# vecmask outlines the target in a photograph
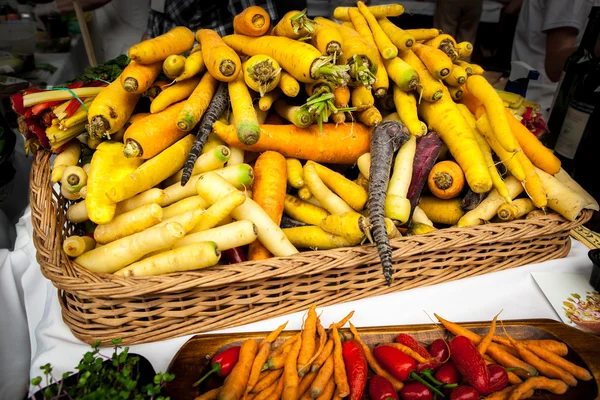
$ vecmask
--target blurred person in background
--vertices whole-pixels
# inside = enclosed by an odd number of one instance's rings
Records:
[[[593,5],[599,5],[597,0],[512,0],[508,9],[515,13],[520,7],[520,14],[516,29],[511,57],[513,61],[523,61],[540,73],[538,80],[528,82],[527,99],[540,104],[543,117],[547,120],[555,91],[567,58],[576,50],[585,29],[590,11]]]
[[[483,0],[437,0],[436,5],[433,22],[433,26],[454,37],[457,42],[467,41],[474,45],[476,39],[477,31],[483,9]]]

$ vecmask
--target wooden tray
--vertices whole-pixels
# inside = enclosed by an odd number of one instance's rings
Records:
[[[564,341],[569,346],[569,353],[565,358],[590,370],[595,379],[587,382],[580,381],[576,387],[570,388],[565,395],[554,395],[547,392],[537,394],[531,399],[560,400],[589,400],[600,399],[599,387],[600,383],[600,338],[553,320],[541,319],[537,320],[521,320],[503,321],[509,334],[518,339],[552,339]],[[171,400],[189,400],[201,393],[191,385],[208,370],[211,356],[224,348],[239,344],[247,338],[262,339],[268,334],[264,332],[248,333],[210,335],[196,335],[186,342],[174,357],[169,366],[168,371],[175,374],[175,380],[166,387]],[[428,325],[417,325],[359,328],[362,337],[366,343],[372,346],[378,343],[391,342],[399,332],[409,333],[422,344],[427,344],[447,333]],[[482,335],[488,331],[490,322],[469,322],[462,325]],[[221,386],[222,382],[221,378],[215,377],[208,380],[204,389]],[[298,331],[283,331],[278,341],[294,335]],[[500,326],[496,334],[502,334]]]

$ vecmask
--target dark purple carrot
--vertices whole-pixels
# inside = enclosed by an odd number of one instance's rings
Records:
[[[223,257],[228,264],[232,264],[244,262],[247,260],[244,252],[242,247],[235,247],[237,248],[228,249],[223,251]]]
[[[291,228],[295,227],[306,226],[307,224],[284,215],[282,215],[280,225],[281,228]]]
[[[434,132],[429,133],[417,139],[416,149],[413,164],[413,172],[410,185],[408,190],[407,197],[410,201],[411,207],[411,216],[419,200],[423,188],[427,181],[428,176],[439,155],[442,146],[442,142],[438,135]]]
[[[212,129],[213,124],[225,110],[228,106],[229,102],[228,89],[227,83],[221,82],[218,87],[207,109],[202,118],[196,138],[185,164],[183,168],[181,183],[184,187],[192,175],[194,165],[204,146]]]
[[[461,203],[461,208],[465,211],[469,211],[475,209],[487,195],[487,193],[476,193],[469,189],[468,189]]]
[[[371,156],[368,192],[368,209],[371,226],[371,234],[378,250],[386,283],[390,286],[393,271],[392,258],[392,251],[387,233],[384,215],[384,207],[394,153],[409,139],[409,131],[402,123],[394,121],[384,121],[374,130],[371,136],[370,151]]]

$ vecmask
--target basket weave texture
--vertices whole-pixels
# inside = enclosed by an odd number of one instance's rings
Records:
[[[64,321],[78,339],[90,343],[98,339],[107,346],[112,338],[122,338],[125,345],[164,340],[179,336],[231,327],[303,310],[313,303],[323,306],[430,285],[563,257],[568,254],[570,247],[569,231],[592,217],[589,211],[582,212],[576,221],[570,222],[554,213],[533,219],[465,228],[449,228],[422,235],[391,240],[395,270],[392,286],[385,286],[376,248],[371,245],[333,250],[304,252],[290,257],[275,258],[265,261],[220,266],[197,271],[150,277],[125,278],[106,274],[96,274],[74,263],[62,250],[62,240],[72,229],[66,219],[67,202],[53,191],[50,181],[50,154],[39,150],[34,161],[31,174],[31,211],[37,257],[43,275],[57,287]]]

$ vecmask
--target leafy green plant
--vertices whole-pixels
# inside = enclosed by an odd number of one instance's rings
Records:
[[[130,399],[135,400],[170,400],[161,394],[163,386],[174,379],[174,374],[159,373],[154,376],[153,382],[139,387],[140,374],[138,370],[139,357],[130,355],[128,347],[120,347],[122,339],[113,339],[114,351],[111,358],[101,354],[99,348],[100,342],[95,342],[92,346],[92,351],[86,352],[77,366],[77,380],[73,380],[73,383],[65,383],[72,372],[65,372],[62,376],[62,380],[58,383],[52,375],[52,368],[49,363],[39,368],[43,371],[44,378],[39,376],[31,380],[31,385],[39,387],[45,400],[69,399],[78,400]],[[41,386],[44,380],[46,388]],[[109,359],[112,362],[104,362]]]

